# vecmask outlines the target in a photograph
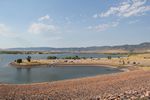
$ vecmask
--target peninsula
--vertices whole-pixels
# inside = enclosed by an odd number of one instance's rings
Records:
[[[65,65],[66,66],[73,65],[77,66],[75,65],[100,65],[111,66],[119,68],[125,67],[129,69],[135,69],[139,68],[142,69],[146,69],[150,68],[150,53],[145,53],[141,54],[135,54],[125,55],[122,57],[118,57],[120,56],[113,58],[110,56],[109,56],[106,58],[81,58],[77,56],[76,56],[73,58],[66,58],[68,57],[61,59],[63,58],[59,59],[54,56],[54,59],[53,56],[49,56],[52,58],[43,59],[39,59],[37,60],[33,59],[30,61],[29,61],[25,59],[20,62],[15,61],[10,63],[12,65],[18,68],[27,68],[42,67],[46,67],[44,66],[40,66],[43,65],[47,65],[47,67],[56,66],[61,66]]]

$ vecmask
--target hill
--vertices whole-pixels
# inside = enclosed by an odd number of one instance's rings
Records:
[[[111,46],[99,46],[85,47],[69,48],[60,48],[44,47],[38,47],[22,48],[12,48],[6,49],[4,50],[13,51],[40,51],[55,52],[75,52],[84,53],[82,52],[87,53],[94,53],[92,52],[97,53],[122,53],[133,52],[137,53],[135,52],[150,52],[150,42],[145,42],[140,44],[134,45],[127,45],[129,44],[125,45]]]

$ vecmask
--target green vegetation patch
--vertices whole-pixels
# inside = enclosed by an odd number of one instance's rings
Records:
[[[82,59],[78,56],[67,56],[65,57],[63,58],[65,59]]]
[[[57,57],[55,56],[48,56],[47,59],[57,59]]]

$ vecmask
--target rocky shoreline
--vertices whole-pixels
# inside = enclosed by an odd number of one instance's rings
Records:
[[[90,100],[98,100],[99,98],[99,100],[103,99],[108,100],[138,100],[136,99],[141,100],[150,100],[150,90],[144,89],[143,87],[143,89],[139,91],[133,90],[126,91],[122,93],[113,95],[114,94],[107,95],[107,96],[102,98],[100,97],[93,98]]]
[[[36,99],[43,100],[93,100],[136,100],[137,98],[143,100],[149,100],[150,98],[150,93],[149,95],[150,87],[150,71],[138,70],[135,71],[125,72],[107,75],[101,75],[92,77],[67,80],[54,82],[50,82],[31,84],[16,85],[14,84],[0,84],[0,100],[38,100]]]

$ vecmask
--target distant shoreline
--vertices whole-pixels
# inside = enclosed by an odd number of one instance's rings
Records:
[[[118,45],[110,46],[98,46],[82,47],[70,47],[62,48],[64,47],[60,48],[46,47],[34,47],[18,48],[12,48],[4,49],[0,49],[0,55],[1,53],[6,54],[47,54],[64,53],[100,53],[104,54],[106,53],[111,54],[115,53],[114,54],[120,53],[121,54],[126,53],[124,54],[131,53],[150,53],[150,42],[143,42],[143,43],[131,45],[131,44]]]
[[[82,66],[86,65],[84,66],[93,65],[91,66],[95,65],[98,66],[96,65],[103,66],[101,65],[106,66],[112,66],[116,68],[120,68],[124,67],[130,69],[135,69],[142,68],[150,66],[150,61],[149,63],[150,55],[150,54],[135,54],[137,55],[132,55],[124,57],[113,58],[110,56],[107,57],[109,58],[81,58],[83,57],[79,58],[78,56],[73,56],[77,58],[75,59],[70,59],[71,58],[73,57],[68,56],[70,57],[66,57],[69,58],[69,59],[62,59],[63,58],[59,59],[56,58],[52,59],[54,58],[46,59],[39,59],[37,60],[33,59],[32,58],[30,62],[24,59],[21,63],[15,62],[17,61],[10,62],[10,66],[11,65],[17,68],[32,68],[41,67],[48,66],[46,67],[55,66]],[[56,57],[54,56],[49,56],[52,57]]]
[[[63,63],[61,62],[53,64],[54,63],[46,63],[48,62],[42,63],[37,63],[31,64],[33,63],[29,64],[28,63],[18,64],[14,62],[9,63],[14,67],[19,68],[24,68],[22,69],[27,68],[37,68],[52,67],[67,67],[74,66],[79,67],[77,66],[81,67],[88,66],[92,66],[103,67],[116,68],[123,71],[127,72],[130,71],[139,69],[133,66],[125,66],[117,64],[103,63],[97,63],[91,62],[94,60],[90,59],[89,59],[86,61],[87,60],[83,60],[87,62],[89,63],[77,63],[79,62],[75,63],[69,63],[63,62]],[[79,60],[69,60],[59,59],[59,60],[63,61],[61,60],[66,61],[81,61]],[[43,60],[46,61],[52,61],[52,62],[56,60]],[[92,61],[90,62],[87,61],[90,60]],[[36,61],[38,61],[37,59]],[[41,61],[40,59],[39,61]]]

